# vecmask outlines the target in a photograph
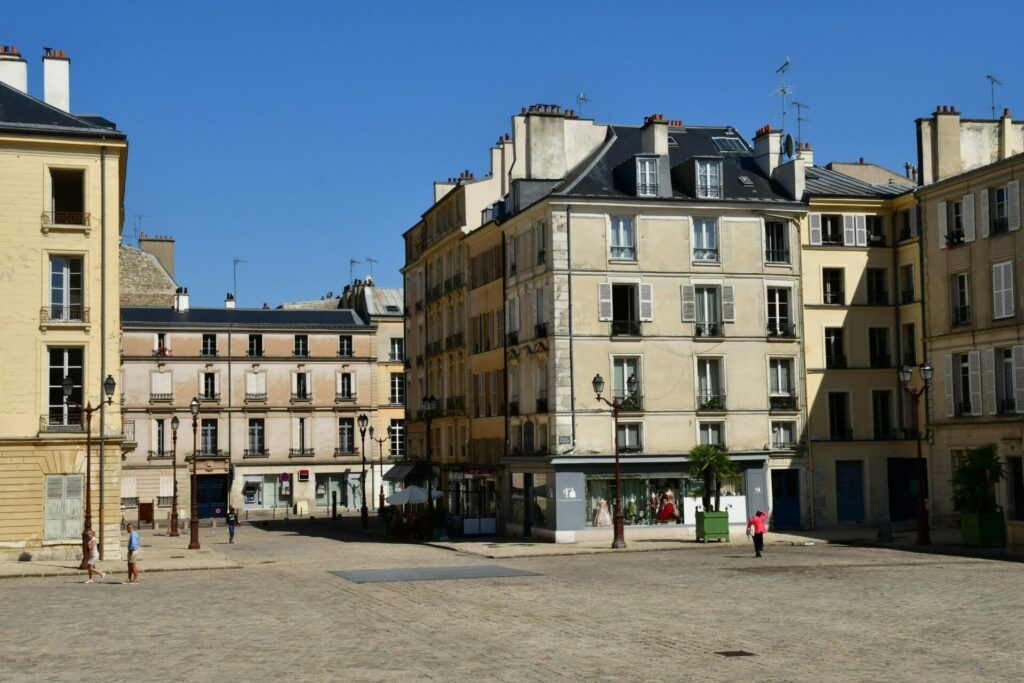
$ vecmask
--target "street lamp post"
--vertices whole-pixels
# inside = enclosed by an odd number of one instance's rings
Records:
[[[432,455],[431,432],[431,424],[434,412],[437,407],[437,399],[431,395],[422,399],[421,404],[421,416],[426,420],[426,457],[428,474],[427,475],[427,519],[426,523],[427,533],[426,540],[431,540],[433,535],[433,472]]]
[[[361,518],[361,529],[368,529],[369,525],[369,520],[367,502],[366,473],[366,464],[365,439],[367,430],[368,418],[364,412],[358,416],[357,421],[361,437],[361,451],[362,459],[361,482],[362,497]]]
[[[922,436],[919,424],[919,404],[922,394],[927,390],[933,375],[933,367],[926,361],[918,369],[923,382],[921,386],[915,389],[910,387],[909,383],[912,375],[912,369],[907,363],[901,366],[899,372],[899,378],[907,394],[911,397],[913,405],[913,425],[915,433],[917,456],[917,486],[916,529],[917,533],[916,544],[923,546],[931,545],[929,526],[929,514],[925,504],[924,489],[926,472],[925,463],[922,453]]]
[[[614,426],[615,484],[616,488],[614,502],[614,539],[611,548],[620,549],[626,547],[624,536],[624,519],[622,507],[622,494],[620,472],[620,463],[618,418],[619,412],[625,403],[625,399],[631,399],[636,393],[638,386],[638,381],[635,375],[630,375],[626,383],[627,396],[622,399],[614,399],[610,401],[601,396],[606,381],[597,373],[592,381],[592,386],[597,400],[612,407]]]
[[[194,397],[189,406],[192,417],[193,441],[192,466],[192,485],[190,525],[190,542],[188,548],[190,550],[200,550],[199,531],[198,509],[197,500],[197,460],[198,452],[197,439],[198,417],[200,409],[200,402],[198,398]]]
[[[62,385],[62,389],[65,405],[82,409],[86,426],[86,494],[85,517],[82,535],[82,560],[79,568],[83,570],[88,569],[89,550],[88,549],[89,537],[88,533],[92,530],[91,504],[91,416],[102,406],[103,401],[94,408],[89,400],[85,406],[69,400],[75,386],[70,376],[65,376]],[[111,405],[116,383],[109,374],[102,384],[106,405]]]
[[[383,469],[382,446],[384,442],[389,440],[391,434],[387,434],[383,437],[379,438],[374,438],[374,427],[370,425],[369,432],[371,440],[377,443],[379,447],[379,466],[381,474],[379,497],[379,509],[385,508],[385,498],[383,482]]]
[[[171,515],[169,536],[174,537],[179,537],[178,487],[177,478],[177,464],[176,455],[177,433],[180,422],[178,416],[174,415],[171,420],[172,432],[172,461],[173,483],[172,511]]]

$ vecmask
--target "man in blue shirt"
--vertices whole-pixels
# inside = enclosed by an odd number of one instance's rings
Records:
[[[139,577],[138,563],[139,559],[140,543],[140,537],[138,531],[134,530],[133,525],[129,524],[125,527],[128,533],[128,583],[134,583],[138,581]]]

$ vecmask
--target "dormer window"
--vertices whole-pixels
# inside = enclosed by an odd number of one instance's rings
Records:
[[[697,160],[697,194],[698,198],[720,199],[722,195],[721,172],[721,162],[716,160]]]
[[[637,161],[637,196],[658,196],[658,191],[657,158],[639,158]]]

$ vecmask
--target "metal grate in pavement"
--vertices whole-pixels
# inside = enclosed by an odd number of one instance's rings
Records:
[[[334,575],[356,583],[397,582],[464,579],[497,578],[528,576],[540,576],[537,573],[493,565],[480,565],[478,566],[429,567],[395,568],[345,571],[341,570],[328,572]]]
[[[756,656],[755,654],[747,651],[739,650],[733,651],[724,651],[716,652],[716,654],[726,657],[737,657]]]

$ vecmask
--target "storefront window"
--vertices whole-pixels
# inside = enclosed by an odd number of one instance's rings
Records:
[[[550,523],[548,493],[549,493],[548,480],[548,475],[544,474],[533,474],[532,501],[532,525],[538,527],[543,527],[548,528]]]
[[[510,520],[512,524],[524,525],[524,503],[525,495],[524,474],[520,473],[513,473],[510,478]]]
[[[629,474],[620,476],[622,484],[622,504],[625,524],[633,526],[644,525],[693,523],[694,519],[684,519],[684,498],[692,498],[699,495],[702,483],[676,474]],[[612,526],[614,513],[615,481],[612,475],[587,476],[587,525],[593,527]],[[742,495],[742,479],[738,478],[723,485],[722,496]]]

